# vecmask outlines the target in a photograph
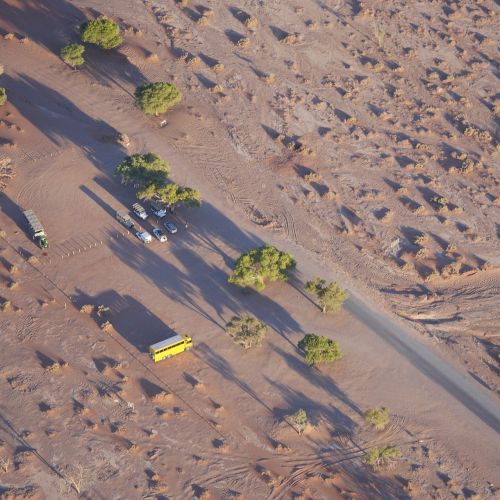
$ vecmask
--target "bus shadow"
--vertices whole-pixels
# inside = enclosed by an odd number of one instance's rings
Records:
[[[94,306],[94,310],[88,314],[97,323],[102,326],[106,321],[110,322],[114,330],[118,333],[128,342],[141,352],[147,352],[150,345],[174,336],[178,333],[174,331],[163,321],[132,296],[120,294],[114,290],[107,290],[95,296],[88,295],[78,288],[73,298],[73,304],[82,311],[86,311],[85,306]],[[96,312],[97,307],[101,305],[109,307],[109,312],[100,317]]]

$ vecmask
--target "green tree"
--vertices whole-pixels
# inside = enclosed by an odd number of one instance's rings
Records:
[[[95,44],[102,49],[112,49],[117,47],[122,44],[123,39],[120,35],[120,29],[117,23],[106,17],[102,17],[98,19],[87,21],[81,25],[80,29],[82,42]]]
[[[148,82],[136,88],[135,95],[138,105],[146,114],[153,115],[157,115],[165,112],[176,104],[181,101],[182,97],[181,93],[173,83],[157,82]]]
[[[318,298],[319,305],[324,313],[331,312],[329,313],[337,312],[348,297],[347,293],[335,281],[327,285],[325,280],[318,277],[307,282],[304,289]]]
[[[260,290],[265,289],[265,281],[288,281],[287,271],[294,268],[296,264],[291,255],[280,251],[273,246],[265,245],[241,255],[236,262],[234,270],[230,277],[228,278],[228,282],[241,287],[248,287],[253,286]]]
[[[136,194],[139,199],[157,199],[168,206],[173,207],[182,202],[189,206],[201,206],[201,195],[199,191],[188,187],[183,187],[173,183],[162,185],[151,184],[147,185]]]
[[[364,463],[373,467],[374,468],[380,468],[386,466],[390,464],[397,458],[401,456],[401,452],[393,446],[381,446],[379,447],[374,447],[368,450],[365,455],[363,459]]]
[[[267,330],[267,325],[248,315],[242,315],[241,317],[235,316],[227,323],[225,330],[233,339],[237,343],[246,349],[258,346],[260,346]]]
[[[343,355],[338,342],[332,340],[325,336],[320,336],[313,334],[306,334],[298,343],[298,348],[304,352],[306,363],[311,366],[317,364],[325,362],[332,362],[341,358]]]
[[[7,93],[5,88],[1,87],[0,88],[0,106],[4,105],[7,101]]]
[[[86,48],[82,45],[73,43],[67,45],[61,49],[60,54],[61,59],[67,64],[72,67],[75,68],[84,64],[83,54]]]
[[[170,172],[170,168],[166,161],[162,160],[158,155],[151,153],[144,154],[135,154],[125,157],[123,161],[116,167],[116,173],[121,176],[122,182],[126,184],[133,182],[143,189],[151,186],[162,185],[166,180]]]
[[[290,425],[301,435],[307,427],[308,423],[308,417],[306,411],[303,409],[299,409],[296,413],[289,415],[285,417],[285,421]]]
[[[368,409],[364,414],[364,418],[366,423],[373,426],[377,430],[381,431],[381,430],[385,429],[390,422],[390,410],[387,408],[381,407],[383,408],[377,409],[378,408]]]

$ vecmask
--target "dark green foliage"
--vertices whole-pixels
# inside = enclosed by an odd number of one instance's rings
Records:
[[[393,446],[382,446],[369,449],[366,453],[363,459],[364,463],[371,466],[375,469],[390,465],[395,459],[400,457],[401,453],[398,449]]]
[[[170,171],[169,165],[157,155],[152,153],[136,154],[126,157],[116,169],[116,173],[120,175],[123,183],[128,183],[133,182],[143,188],[149,188],[149,186],[161,185],[165,182]]]
[[[146,114],[157,115],[165,112],[176,104],[181,101],[182,95],[175,85],[176,84],[161,82],[148,82],[136,88],[135,95],[136,99],[139,106]]]
[[[84,64],[83,54],[86,48],[82,45],[73,43],[67,45],[61,49],[60,54],[61,59],[67,64],[72,67],[75,68]]]
[[[228,282],[241,287],[248,287],[253,286],[260,290],[265,289],[265,281],[287,281],[287,271],[295,267],[295,262],[291,255],[280,251],[273,246],[266,245],[241,255],[235,263],[235,268],[232,274],[228,279]]]
[[[388,408],[381,407],[383,408],[377,409],[378,408],[368,409],[364,414],[364,418],[366,423],[371,425],[377,430],[381,430],[385,429],[390,422],[390,412]]]
[[[347,293],[335,282],[332,282],[326,286],[326,281],[318,277],[306,283],[305,290],[310,293],[316,295],[319,304],[323,312],[323,313],[330,312],[337,312],[348,297]]]
[[[199,191],[188,187],[183,187],[173,183],[158,186],[154,184],[150,184],[136,194],[139,199],[156,199],[169,206],[173,207],[182,202],[189,206],[201,206],[201,195]]]
[[[120,35],[120,27],[113,21],[105,17],[101,17],[101,18],[83,23],[80,28],[82,42],[95,44],[102,49],[112,49],[117,47],[122,44],[123,39]]]
[[[298,344],[298,348],[304,352],[305,356],[305,361],[309,366],[325,362],[332,362],[341,358],[343,354],[342,353],[338,342],[332,340],[325,336],[320,336],[313,334],[306,334],[302,340]]]
[[[247,315],[242,315],[241,317],[235,316],[231,320],[226,326],[226,331],[233,339],[237,343],[246,349],[261,345],[262,341],[267,330],[267,325],[254,318]]]

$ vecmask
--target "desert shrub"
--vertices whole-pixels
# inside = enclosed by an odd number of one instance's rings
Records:
[[[299,409],[296,413],[289,415],[285,417],[286,422],[290,425],[300,434],[302,434],[306,428],[308,424],[308,419],[306,411],[303,409]]]
[[[174,207],[181,202],[188,206],[196,207],[201,205],[201,195],[198,190],[188,187],[183,187],[173,183],[161,185],[151,184],[146,186],[137,193],[137,197],[140,199],[156,199],[167,205],[167,206]]]
[[[317,364],[327,362],[332,362],[341,358],[343,355],[338,342],[332,340],[325,336],[320,336],[313,334],[306,334],[303,339],[298,342],[298,348],[304,352],[306,363],[311,366]]]
[[[383,408],[377,409],[378,408],[368,409],[364,414],[364,419],[366,423],[373,426],[377,430],[381,430],[385,429],[390,422],[390,412],[388,408],[381,407]]]
[[[95,44],[102,49],[112,49],[117,47],[122,44],[123,39],[120,35],[120,29],[117,23],[105,17],[102,17],[98,19],[87,21],[81,25],[80,29],[82,42]]]
[[[116,169],[116,173],[121,177],[123,183],[127,184],[132,182],[142,187],[147,187],[151,185],[160,185],[164,183],[170,171],[169,165],[157,155],[152,153],[136,154],[125,157]]]
[[[6,103],[7,99],[7,93],[5,88],[1,87],[0,88],[0,106],[4,105]]]
[[[305,288],[306,291],[316,296],[318,300],[319,305],[324,313],[331,312],[329,313],[337,312],[348,297],[347,293],[336,282],[332,282],[326,286],[326,281],[318,277],[306,283]]]
[[[0,66],[0,77],[4,72],[4,67],[1,63]]]
[[[382,446],[369,449],[366,453],[362,462],[375,468],[379,468],[390,465],[395,459],[401,456],[400,451],[396,448],[392,446]]]
[[[265,245],[241,255],[236,261],[234,271],[228,279],[228,282],[241,287],[247,287],[254,286],[260,290],[265,289],[265,281],[287,281],[287,271],[295,267],[295,262],[292,256],[287,253],[280,251],[273,246]]]
[[[181,101],[182,97],[181,93],[173,83],[157,82],[148,82],[136,88],[135,95],[138,105],[146,114],[153,115],[157,115],[165,112],[176,104]]]
[[[240,316],[242,317],[235,316],[226,325],[226,331],[233,339],[237,343],[246,349],[258,346],[260,346],[267,330],[267,325],[254,318],[247,315]]]
[[[84,64],[83,54],[86,48],[82,45],[73,43],[67,45],[61,49],[60,54],[61,59],[67,64],[72,67],[75,68]]]

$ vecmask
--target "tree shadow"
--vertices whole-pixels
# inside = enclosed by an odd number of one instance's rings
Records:
[[[69,2],[65,0],[28,0],[21,3],[8,2],[4,1],[0,2],[1,21],[11,25],[18,34],[28,36],[30,40],[47,48],[57,54],[62,46],[75,40],[78,34],[77,27],[86,20],[85,14]]]
[[[288,366],[305,380],[312,384],[313,386],[321,388],[325,393],[341,402],[352,411],[358,415],[362,415],[362,412],[355,402],[350,399],[345,392],[340,389],[330,376],[324,373],[316,367],[310,367],[302,360],[292,353],[286,352],[278,346],[272,346],[273,351],[274,351],[284,359]]]
[[[103,144],[109,137],[117,135],[117,130],[101,120],[93,118],[82,111],[70,100],[56,91],[25,74],[20,74],[16,79],[6,74],[3,78],[10,89],[9,98],[18,111],[49,139],[54,145],[61,147],[65,139],[84,151],[89,159],[100,169],[105,170],[111,159],[115,159],[125,152],[119,144]]]

